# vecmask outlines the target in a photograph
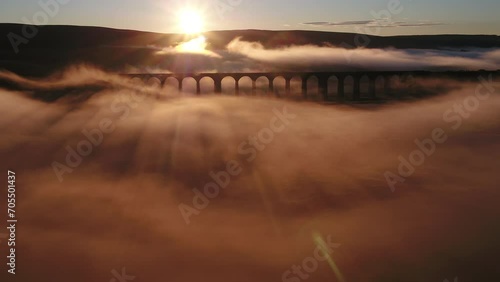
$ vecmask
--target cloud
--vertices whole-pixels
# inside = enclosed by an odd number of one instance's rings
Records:
[[[436,153],[393,194],[386,185],[383,173],[397,167],[399,153],[405,157],[416,148],[414,139],[424,140],[438,126],[443,126],[442,114],[475,91],[476,85],[463,84],[463,89],[431,100],[369,108],[295,103],[282,100],[208,95],[201,97],[160,101],[147,99],[137,104],[127,98],[132,85],[120,83],[76,104],[40,102],[2,89],[0,156],[3,162],[18,173],[22,186],[19,191],[22,200],[18,212],[23,215],[22,234],[32,234],[16,255],[24,266],[18,275],[20,281],[110,281],[112,269],[126,268],[128,274],[137,277],[136,281],[229,281],[252,280],[266,282],[280,281],[283,271],[301,262],[315,250],[312,234],[330,235],[343,246],[334,253],[334,259],[347,281],[436,281],[458,274],[467,281],[486,281],[497,273],[495,259],[500,250],[498,222],[498,183],[500,112],[500,97],[493,95],[455,131],[450,130],[450,141],[436,148]],[[218,172],[230,160],[238,160],[245,168],[201,214],[192,217],[192,226],[186,226],[178,208],[179,203],[192,203],[194,187],[201,189],[210,180],[209,171]],[[117,128],[71,173],[66,174],[64,183],[59,183],[50,165],[54,161],[65,162],[67,145],[74,149],[85,138],[82,129],[94,132],[102,120],[111,120]],[[285,107],[298,117],[249,163],[237,148],[240,143],[268,127],[275,108]],[[81,92],[70,92],[71,96],[86,93],[87,81],[75,83],[92,70],[86,70],[37,81],[21,78],[33,88],[40,84],[46,90],[45,80],[55,85],[76,85]],[[335,277],[325,261],[307,281],[326,281]],[[114,82],[116,76],[98,71],[95,76]],[[114,101],[119,102],[120,113],[114,112]],[[55,266],[62,269],[54,280]]]
[[[239,37],[226,46],[230,52],[242,55],[252,60],[282,69],[297,69],[314,71],[325,70],[343,71],[354,70],[393,70],[397,71],[412,70],[478,70],[482,69],[493,70],[500,69],[499,50],[493,51],[489,49],[472,49],[465,52],[442,50],[431,50],[409,49],[402,50],[392,49],[367,49],[363,48],[353,49],[347,49],[336,47],[321,47],[312,45],[298,46],[292,46],[276,49],[266,49],[261,43],[242,41]]]
[[[193,39],[185,42],[183,42],[174,47],[173,46],[167,47],[162,49],[155,54],[160,55],[184,54],[194,54],[201,55],[214,58],[221,58],[219,55],[211,51],[207,50],[207,44],[206,39],[203,35],[198,37]]]
[[[377,20],[372,20],[347,21],[335,22],[325,22],[323,21],[302,23],[302,25],[321,26],[356,26],[363,25],[373,27],[389,28],[400,27],[415,27],[432,26],[445,25],[441,22],[423,21],[392,21],[388,19]]]
[[[371,21],[346,21],[342,22],[313,22],[301,23],[304,25],[323,26],[332,26],[351,25],[365,25],[371,23]]]

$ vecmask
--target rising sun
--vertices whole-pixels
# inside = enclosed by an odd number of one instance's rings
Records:
[[[183,11],[179,13],[179,25],[183,33],[188,34],[198,34],[203,32],[203,19],[200,13],[194,10],[183,10]]]

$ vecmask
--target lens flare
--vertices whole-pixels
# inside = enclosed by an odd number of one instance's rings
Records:
[[[326,253],[328,258],[327,261],[335,275],[338,281],[343,282],[345,282],[345,279],[343,275],[335,262],[332,258],[328,253],[328,247],[322,236],[319,232],[313,232],[312,236],[314,241],[318,248],[322,250],[325,255]]]

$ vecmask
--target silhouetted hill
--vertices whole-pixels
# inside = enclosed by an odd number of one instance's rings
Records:
[[[59,68],[71,63],[90,63],[104,68],[117,69],[127,65],[132,65],[140,60],[143,64],[150,60],[154,60],[151,55],[154,46],[159,47],[171,46],[186,39],[184,35],[174,34],[166,34],[95,27],[67,26],[46,26],[38,28],[38,33],[26,44],[20,44],[19,48],[20,52],[16,55],[8,37],[9,32],[22,35],[23,25],[15,24],[0,24],[0,68],[28,74],[39,74]],[[216,50],[224,49],[227,44],[238,36],[247,41],[258,41],[268,48],[278,47],[290,45],[331,45],[352,48],[356,47],[356,34],[346,33],[308,31],[274,31],[252,30],[233,30],[229,31],[214,31],[205,33],[209,45],[209,49]],[[368,39],[369,43],[366,48],[392,48],[436,49],[451,48],[455,49],[475,47],[480,48],[500,48],[500,37],[492,35],[436,35],[414,36],[398,36],[384,37],[368,36],[358,37],[362,42]]]
[[[134,46],[159,45],[168,46],[183,39],[183,35],[175,34],[167,34],[96,27],[72,26],[45,26],[40,28],[38,34],[30,40],[28,48],[56,48],[60,49],[90,47],[111,45],[115,46],[120,45]],[[322,45],[329,44],[339,46],[346,44],[354,47],[357,34],[351,33],[346,33],[311,31],[276,31],[254,30],[232,30],[228,31],[212,31],[204,34],[214,49],[222,49],[232,40],[236,37],[240,37],[248,41],[258,41],[268,48],[278,47],[292,44],[299,45],[307,44]],[[487,48],[500,47],[500,36],[490,35],[428,35],[406,36],[392,36],[386,37],[365,35],[370,41],[366,48],[384,48],[388,47],[401,48],[429,49],[474,47]],[[22,25],[16,24],[0,24],[0,34],[4,35],[0,41],[0,49],[11,49],[11,45],[6,35],[12,32],[22,35]]]

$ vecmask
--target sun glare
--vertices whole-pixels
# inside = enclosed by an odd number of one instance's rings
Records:
[[[179,15],[179,23],[180,27],[185,34],[197,34],[203,32],[203,20],[199,12],[198,12],[194,10],[183,10]]]
[[[189,53],[202,53],[206,50],[207,42],[206,44],[206,39],[204,36],[200,36],[196,38],[186,42],[180,44],[175,48],[179,51]]]

